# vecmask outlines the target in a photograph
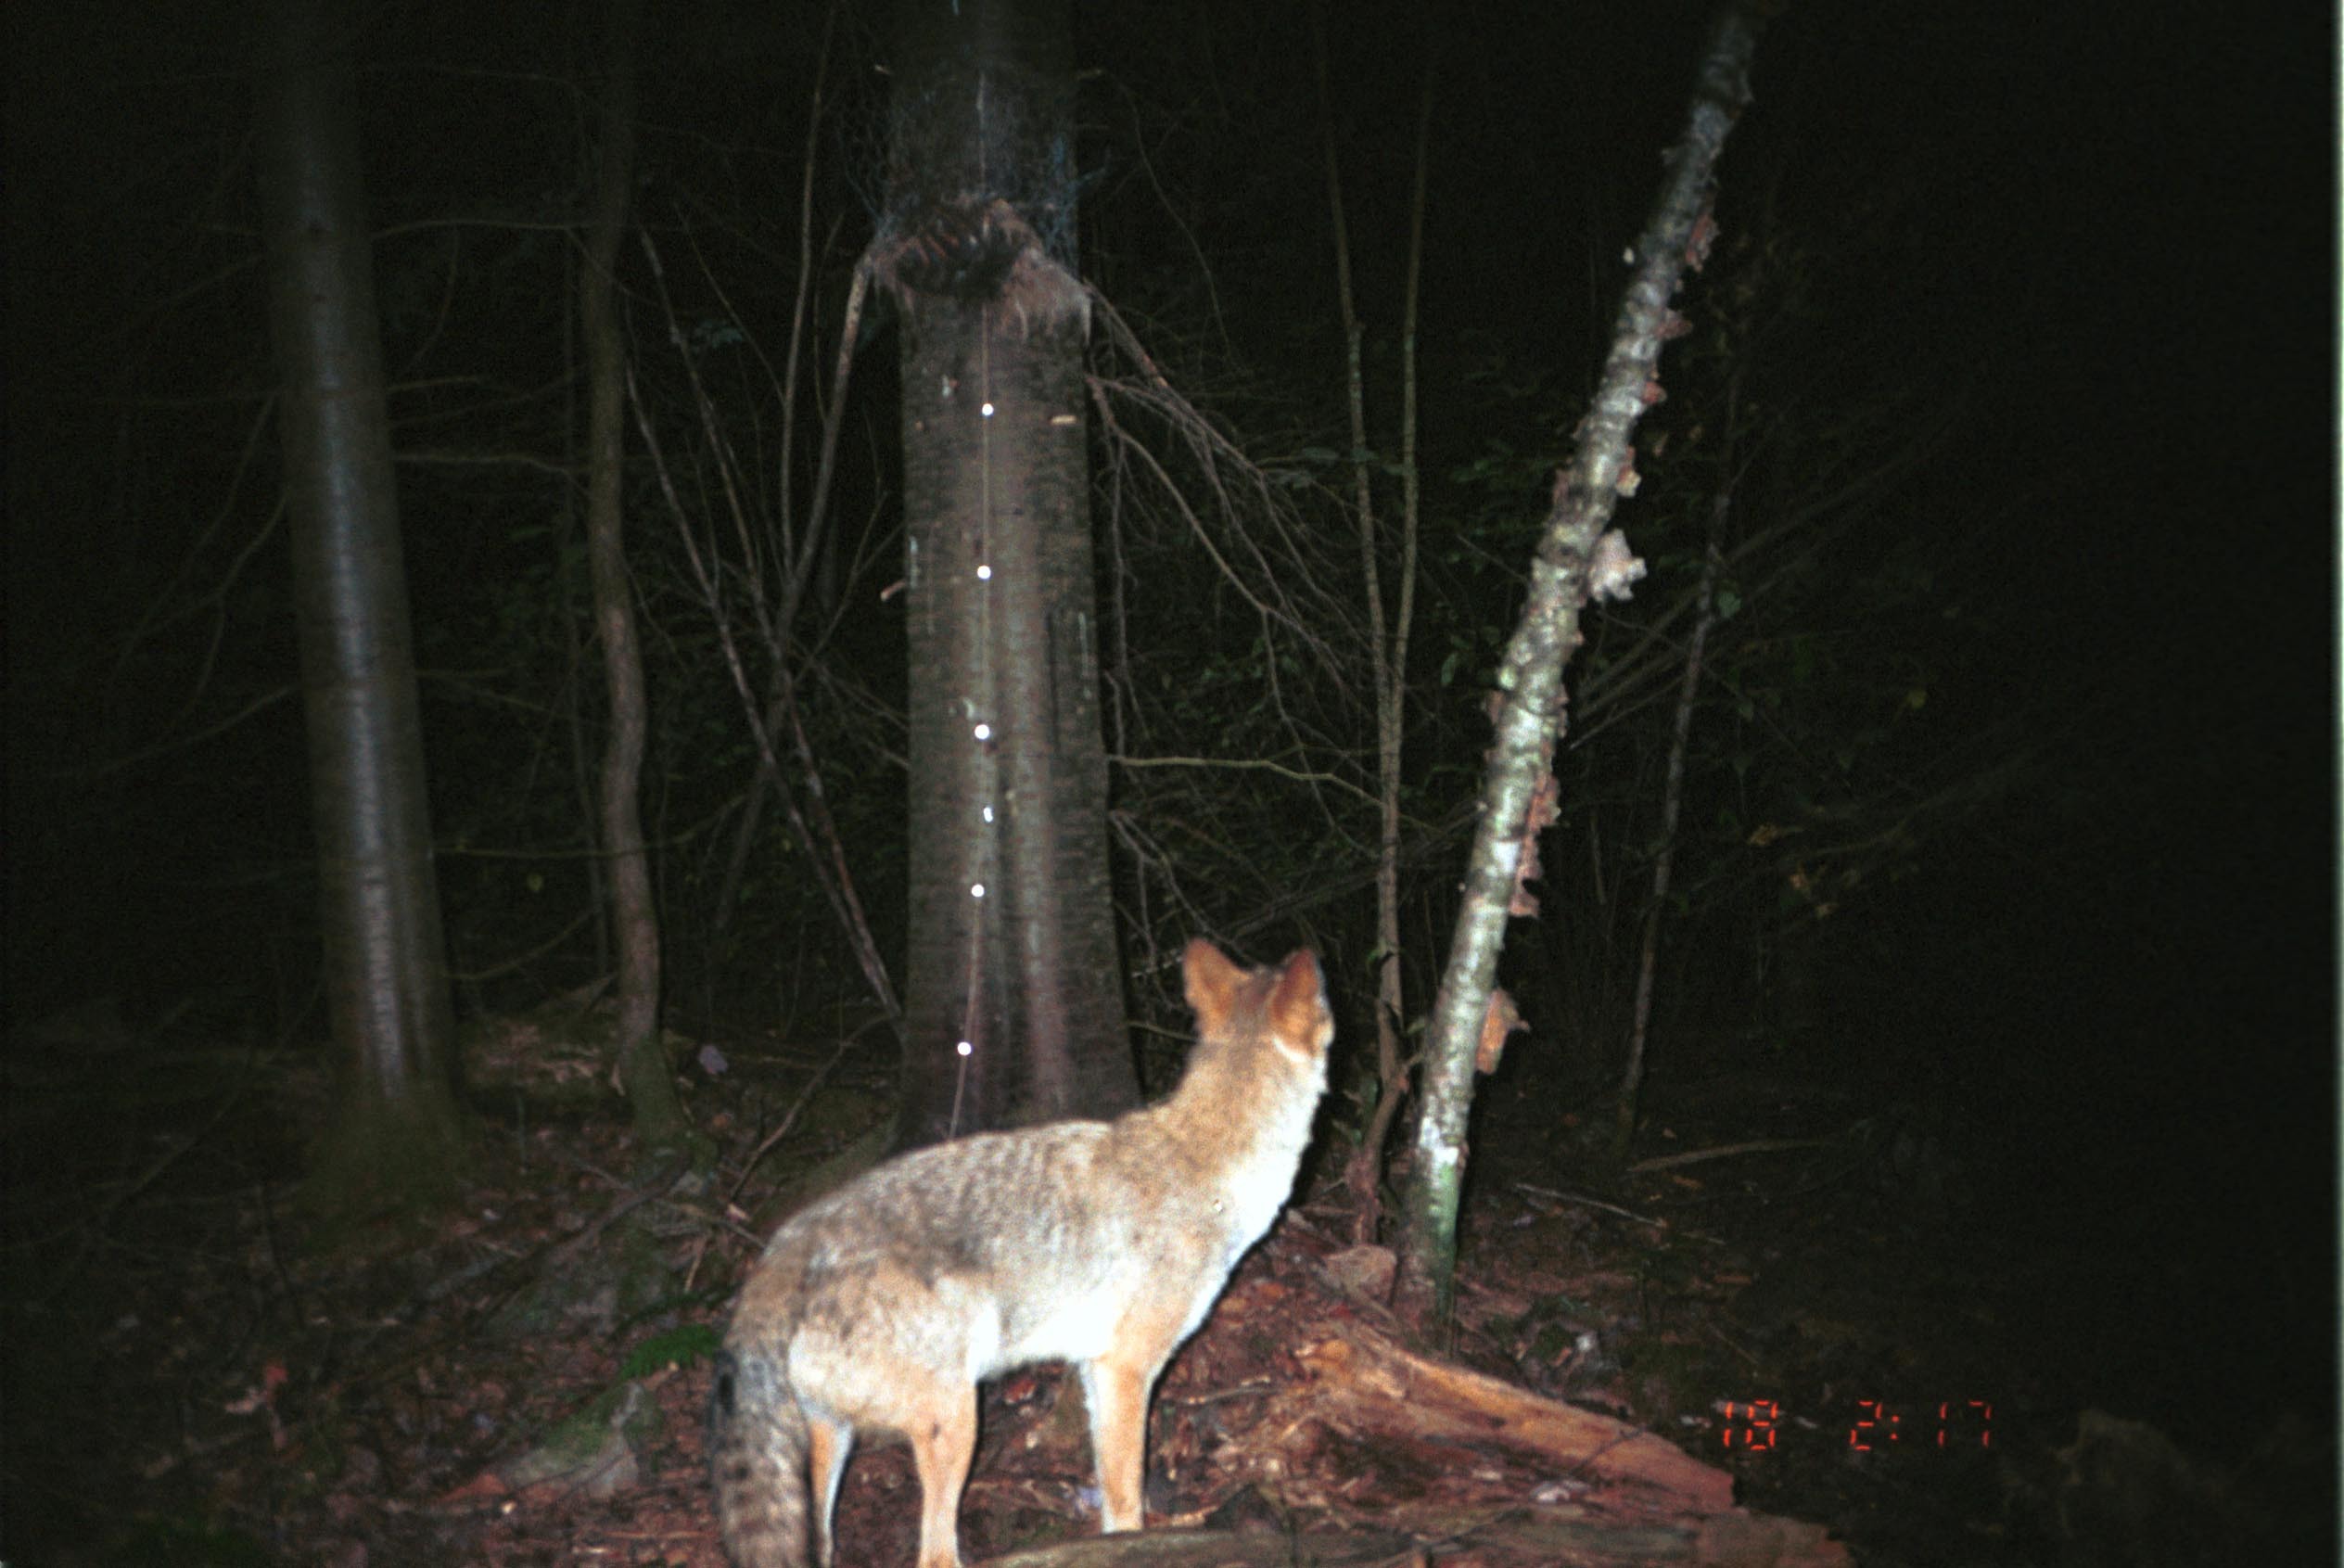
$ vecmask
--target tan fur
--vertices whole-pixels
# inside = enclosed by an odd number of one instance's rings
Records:
[[[924,1495],[919,1568],[958,1568],[957,1513],[975,1442],[977,1380],[1035,1361],[1068,1360],[1082,1377],[1108,1531],[1140,1529],[1146,1411],[1154,1383],[1171,1354],[1203,1320],[1239,1257],[1267,1229],[1288,1195],[1324,1085],[1331,1026],[1316,958],[1302,950],[1274,969],[1243,970],[1201,938],[1184,955],[1185,984],[1200,1036],[1181,1087],[1166,1102],[1106,1123],[1079,1121],[985,1135],[917,1152],[879,1168],[783,1224],[745,1284],[718,1366],[711,1411],[711,1457],[725,1548],[741,1568],[783,1568],[832,1561],[831,1520],[837,1482],[858,1430],[892,1430],[911,1439]]]

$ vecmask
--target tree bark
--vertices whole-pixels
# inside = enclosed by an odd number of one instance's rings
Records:
[[[1580,643],[1580,612],[1591,593],[1622,592],[1641,569],[1617,537],[1603,537],[1619,494],[1636,487],[1630,435],[1659,390],[1656,377],[1661,344],[1681,328],[1670,302],[1685,266],[1709,244],[1713,169],[1726,135],[1750,96],[1748,68],[1764,20],[1753,5],[1736,0],[1720,15],[1704,49],[1687,136],[1671,153],[1662,191],[1633,253],[1634,267],[1600,385],[1578,432],[1574,462],[1559,478],[1532,569],[1529,595],[1498,669],[1500,701],[1477,830],[1449,955],[1433,1009],[1415,1142],[1404,1199],[1395,1306],[1415,1332],[1432,1338],[1452,1303],[1457,1212],[1462,1187],[1473,1072],[1509,911],[1532,908],[1521,885],[1535,873],[1536,834],[1553,811],[1551,754],[1564,720],[1563,664]]]
[[[1115,1113],[1138,1102],[1115,954],[1105,837],[1107,775],[1101,733],[1082,356],[1089,306],[1075,270],[1071,7],[1055,0],[904,0],[897,18],[887,213],[874,251],[901,318],[910,672],[910,936],[900,1148],[1013,1121]]]
[[[341,1070],[338,1128],[320,1151],[312,1191],[328,1209],[449,1195],[459,1169],[460,1131],[452,1091],[452,1013],[425,783],[425,765],[355,118],[354,24],[343,7],[312,0],[275,0],[263,14],[266,53],[258,105],[259,182],[273,334],[282,382],[281,430],[319,873],[321,930],[329,1026]]]
[[[639,27],[640,0],[609,0],[598,175],[580,287],[580,307],[590,390],[586,458],[588,554],[598,637],[603,650],[609,726],[600,770],[600,827],[618,962],[612,1070],[628,1098],[642,1147],[654,1154],[688,1148],[694,1140],[659,1035],[661,951],[656,906],[640,818],[640,781],[647,722],[647,703],[624,545],[624,344],[617,312],[615,265],[625,230],[633,169],[634,39]]]

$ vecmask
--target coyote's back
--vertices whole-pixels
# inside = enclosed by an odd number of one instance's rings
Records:
[[[1186,991],[1200,1034],[1180,1089],[1166,1102],[1109,1122],[1072,1122],[970,1138],[897,1159],[791,1218],[775,1235],[745,1283],[717,1368],[711,1403],[711,1456],[725,1547],[744,1568],[830,1562],[830,1522],[838,1482],[857,1431],[893,1430],[911,1438],[924,1492],[919,1568],[957,1568],[957,1508],[975,1443],[977,1380],[1035,1360],[1069,1360],[1082,1377],[1108,1531],[1140,1528],[1145,1418],[1153,1384],[1171,1353],[1202,1321],[1238,1258],[1267,1229],[1289,1192],[1323,1087],[1331,1024],[1316,958],[1302,950],[1274,969],[1243,970],[1200,938],[1184,955]]]

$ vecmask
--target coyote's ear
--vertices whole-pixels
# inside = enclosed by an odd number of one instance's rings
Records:
[[[1238,990],[1247,972],[1229,958],[1208,939],[1196,937],[1186,947],[1183,962],[1186,1000],[1197,1017],[1200,1036],[1217,1034],[1235,1005]]]
[[[1331,1018],[1327,1005],[1319,966],[1314,953],[1306,948],[1291,955],[1280,967],[1268,1003],[1268,1015],[1271,1030],[1280,1042],[1312,1053],[1323,1049],[1331,1031]]]

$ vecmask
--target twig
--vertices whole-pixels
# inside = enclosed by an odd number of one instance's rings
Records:
[[[1558,1202],[1601,1211],[1630,1221],[1657,1229],[1664,1229],[1666,1222],[1648,1217],[1603,1201],[1582,1195],[1569,1193],[1528,1183],[1517,1182],[1512,1184],[1514,1190]]]
[[[1638,1175],[1681,1167],[1708,1161],[1749,1154],[1804,1150],[1829,1147],[1832,1141],[1815,1139],[1780,1139],[1754,1141],[1702,1150],[1683,1152],[1639,1161],[1625,1166],[1625,1175]]]
[[[552,937],[534,948],[484,969],[460,971],[451,967],[449,973],[452,979],[471,983],[482,982],[519,969],[557,948],[594,917],[591,908]]]
[[[1269,771],[1300,784],[1326,784],[1344,790],[1373,805],[1377,797],[1335,774],[1292,768],[1267,759],[1222,759],[1185,756],[1138,757],[1117,754],[1107,759],[1115,767],[1129,769],[1169,767],[1229,770],[1256,770]]]
[[[726,1206],[732,1205],[758,1163],[771,1149],[791,1130],[816,1091],[869,1025],[867,1024],[844,1036],[830,1058],[809,1079],[780,1123],[758,1145],[746,1161],[739,1178],[726,1195]]]

